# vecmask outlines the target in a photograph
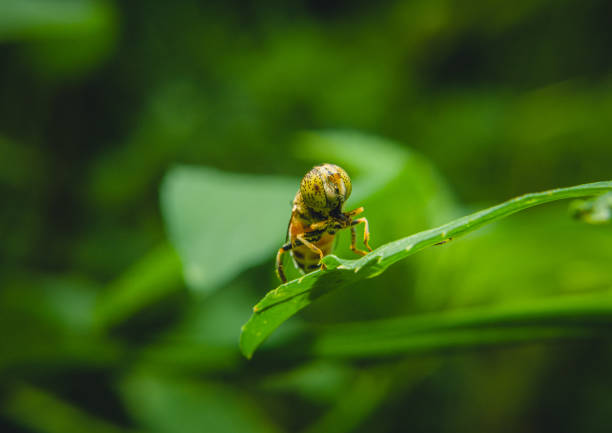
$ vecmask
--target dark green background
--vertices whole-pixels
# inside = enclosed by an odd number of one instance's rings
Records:
[[[589,227],[569,219],[566,204],[530,211],[443,248],[433,249],[349,290],[339,290],[284,326],[286,334],[247,362],[238,353],[239,326],[249,318],[251,306],[276,284],[273,273],[274,246],[255,264],[239,269],[206,297],[187,288],[160,209],[159,191],[165,174],[177,164],[214,167],[227,172],[295,178],[326,157],[305,144],[304,131],[349,130],[392,140],[397,148],[416,152],[437,169],[436,178],[447,187],[449,213],[432,215],[417,207],[411,188],[426,193],[429,180],[404,174],[395,186],[373,192],[366,202],[374,246],[407,235],[455,216],[527,192],[612,178],[612,2],[567,0],[354,2],[205,1],[3,0],[0,5],[0,430],[8,432],[118,432],[378,431],[609,432],[612,403],[611,346],[601,339],[365,358],[325,358],[306,351],[308,332],[319,325],[552,296],[612,290],[611,226]],[[201,197],[201,206],[221,215],[229,208],[252,233],[221,250],[246,248],[261,243],[259,225],[266,212],[214,197]],[[361,162],[378,159],[375,145],[355,157]],[[219,232],[208,247],[214,250],[226,238]],[[333,162],[344,164],[353,158],[334,155]],[[271,243],[282,241],[285,222]]]

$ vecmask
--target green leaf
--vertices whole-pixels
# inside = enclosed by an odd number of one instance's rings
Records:
[[[326,256],[323,260],[328,269],[316,271],[284,284],[269,292],[254,308],[254,312],[249,321],[243,326],[240,341],[241,350],[246,357],[250,358],[258,347],[280,324],[324,294],[362,279],[375,277],[395,262],[435,244],[453,239],[475,230],[480,227],[528,208],[554,201],[569,198],[591,196],[612,190],[612,181],[600,182],[523,195],[492,207],[455,220],[447,224],[383,245],[367,255],[357,260],[349,260],[341,259],[333,255]]]
[[[418,153],[394,141],[349,130],[332,130],[321,132],[311,132],[303,133],[299,136],[297,146],[302,154],[320,161],[341,161],[341,165],[350,173],[354,191],[344,207],[348,209],[366,204],[367,214],[379,213],[378,218],[387,216],[387,223],[392,224],[393,212],[403,213],[410,209],[410,214],[402,217],[402,224],[405,225],[407,220],[425,218],[428,223],[432,220],[442,222],[449,218],[449,215],[456,216],[455,202],[445,181],[431,162]],[[392,200],[402,193],[406,196],[405,200]],[[378,205],[374,209],[371,204]]]
[[[51,78],[75,78],[92,70],[108,57],[115,44],[117,32],[117,12],[113,2],[105,0],[21,0],[0,2],[0,42],[23,42],[23,51],[32,71],[36,74]]]
[[[544,297],[596,292],[608,289],[612,281],[610,270],[612,251],[609,246],[612,241],[612,231],[602,227],[587,227],[567,217],[565,211],[568,204],[561,201],[535,209],[531,212],[522,212],[479,231],[460,242],[455,242],[444,248],[430,248],[413,257],[410,262],[418,258],[418,276],[415,282],[409,286],[407,291],[412,294],[411,311],[446,311],[478,305],[497,305],[529,299],[539,299]],[[398,312],[397,316],[407,312]]]
[[[0,40],[15,38],[16,39],[56,37],[81,36],[100,30],[109,18],[109,11],[112,7],[107,1],[91,0],[69,1],[47,0],[23,0],[19,1],[9,1],[0,3]]]
[[[134,430],[120,427],[110,423],[104,419],[96,417],[65,401],[41,389],[26,385],[20,385],[8,391],[4,397],[0,411],[5,417],[33,432],[48,433],[80,433],[84,432],[95,433],[133,433]]]
[[[48,276],[28,275],[24,277],[4,279],[0,296],[0,374],[9,374],[17,367],[25,371],[28,367],[39,372],[59,366],[90,365],[97,366],[114,364],[122,353],[122,346],[95,331],[92,319],[97,294],[99,290],[98,284],[76,275]]]
[[[604,224],[612,222],[612,193],[607,193],[595,198],[587,200],[577,200],[573,202],[570,208],[570,211],[575,218],[590,224]]]
[[[182,261],[185,281],[190,288],[201,294],[209,294],[221,285],[227,283],[240,272],[263,261],[273,259],[271,252],[281,244],[290,214],[290,205],[298,184],[296,180],[274,177],[252,176],[221,172],[215,169],[182,166],[174,168],[166,175],[161,188],[161,208],[166,221],[170,239],[177,250]]]
[[[370,417],[386,402],[394,398],[399,391],[403,393],[414,387],[438,367],[439,362],[425,358],[418,360],[411,360],[397,364],[385,364],[375,367],[370,366],[359,372],[351,385],[341,398],[337,398],[329,410],[301,433],[332,432],[338,433],[355,431],[364,421]]]
[[[236,368],[237,364],[243,360],[236,344],[235,331],[244,321],[249,307],[256,299],[248,286],[239,279],[236,283],[232,283],[204,299],[192,299],[183,315],[182,320],[141,350],[139,360],[143,365],[168,367],[182,372],[227,371]]]
[[[190,289],[203,294],[209,294],[248,268],[273,259],[272,252],[283,243],[290,214],[291,202],[299,186],[299,179],[258,176],[222,172],[211,168],[179,166],[169,171],[161,185],[161,207],[171,242],[181,257],[185,280]],[[347,203],[348,207],[362,205],[382,190],[393,196],[405,191],[411,198],[403,203],[403,210],[411,209],[409,222],[424,225],[436,216],[450,212],[452,201],[446,187],[431,164],[422,157],[390,141],[353,132],[331,131],[320,133],[305,133],[300,136],[296,147],[303,155],[316,159],[316,164],[324,161],[338,163],[347,169],[351,175],[355,191]],[[387,226],[393,226],[393,219],[404,212],[389,212],[390,206],[379,211]],[[369,209],[374,212],[383,206],[372,205]]]
[[[119,386],[127,411],[138,424],[144,426],[147,431],[157,433],[191,433],[210,432],[221,433],[232,432],[275,433],[279,431],[275,424],[264,414],[244,389],[237,389],[226,385],[209,382],[196,377],[181,378],[169,376],[157,370],[138,371],[127,376]]]
[[[415,157],[413,153],[408,151],[397,144],[385,139],[353,131],[330,130],[322,132],[306,132],[299,135],[296,146],[300,151],[300,155],[307,155],[309,159],[315,159],[321,161],[342,161],[342,166],[351,173],[353,192],[345,206],[351,207],[380,190],[399,175],[408,160]],[[377,158],[370,158],[374,151]]]
[[[181,264],[177,254],[171,246],[165,243],[154,249],[125,272],[115,281],[111,283],[101,295],[97,301],[94,313],[95,325],[100,329],[109,328],[125,320],[141,310],[163,299],[171,293],[179,290],[182,286]]]
[[[357,374],[356,370],[345,363],[326,360],[316,360],[281,372],[275,373],[265,378],[260,387],[266,392],[285,393],[294,393],[306,400],[316,404],[326,403],[331,404],[341,400],[347,394],[347,390]]]
[[[334,326],[319,332],[312,348],[315,355],[339,357],[354,356],[367,357],[471,347],[475,347],[541,340],[582,338],[602,334],[603,327],[612,323],[612,293],[603,294],[576,295],[511,303],[494,307],[465,309],[455,311],[379,320]]]

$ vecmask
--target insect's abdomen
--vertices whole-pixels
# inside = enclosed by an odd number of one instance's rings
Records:
[[[319,255],[304,245],[301,245],[292,249],[291,253],[298,267],[307,273],[320,268],[320,259]],[[326,255],[330,254],[333,247],[334,236],[325,232],[319,240],[312,243],[315,245]]]

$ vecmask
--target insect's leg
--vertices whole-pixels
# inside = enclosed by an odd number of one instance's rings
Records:
[[[364,252],[356,249],[355,244],[355,225],[362,223],[364,224],[364,244],[369,251],[372,251],[372,249],[369,245],[370,234],[369,229],[369,224],[366,218],[362,217],[351,222],[351,226],[352,240],[351,249],[355,252],[360,254]]]
[[[317,246],[305,239],[303,234],[299,234],[298,236],[297,234],[297,239],[304,245],[314,252],[319,255],[321,260],[323,259],[324,255],[323,253]],[[321,262],[321,266],[324,270],[327,267],[322,263]]]
[[[451,237],[448,238],[443,240],[433,245],[442,245],[454,239]]]
[[[351,243],[350,247],[353,252],[362,256],[367,254],[367,252],[360,250],[356,247],[356,231],[354,226],[350,226],[351,234]]]
[[[328,225],[328,221],[326,220],[324,221],[322,221],[315,223],[312,224],[308,227],[312,230],[318,230],[323,228],[327,226]]]
[[[358,208],[353,210],[345,213],[346,216],[348,217],[352,217],[357,215],[363,212],[364,211],[364,207],[360,207]]]
[[[276,272],[278,277],[281,281],[282,283],[286,283],[287,281],[283,270],[282,257],[283,253],[292,249],[292,244],[289,242],[284,245],[278,250],[276,260]]]

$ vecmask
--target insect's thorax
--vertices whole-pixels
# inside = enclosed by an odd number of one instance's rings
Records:
[[[325,210],[319,211],[306,206],[301,196],[300,192],[298,192],[293,203],[292,215],[289,227],[289,238],[293,244],[296,238],[299,234],[304,234],[309,241],[316,243],[324,236],[326,242],[331,240],[337,231],[348,226],[350,222],[342,212],[340,208],[331,211]],[[314,229],[311,226],[318,223],[325,223],[322,227]]]
[[[324,255],[331,253],[335,234],[328,233],[327,227],[323,227],[319,229],[311,229],[312,224],[327,222],[330,218],[329,213],[317,212],[305,205],[298,191],[293,203],[292,215],[290,220],[288,237],[293,247],[290,252],[296,266],[303,272],[307,273],[319,268],[319,255],[303,244],[297,239],[298,235],[302,235],[311,243],[321,250]]]

